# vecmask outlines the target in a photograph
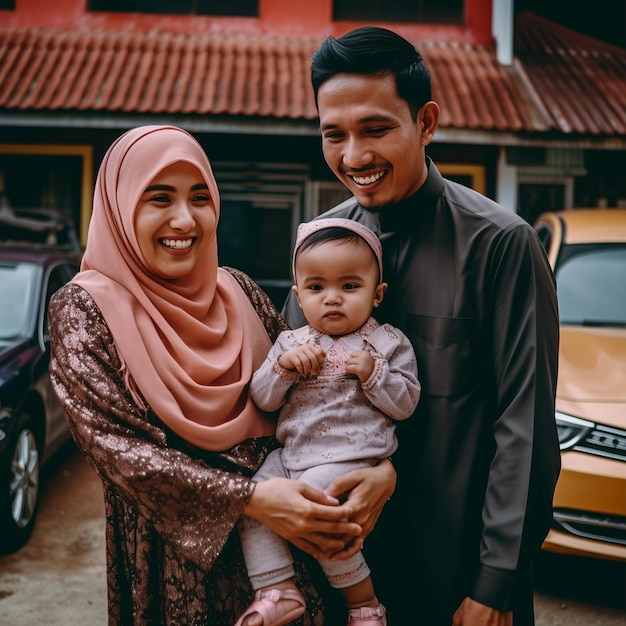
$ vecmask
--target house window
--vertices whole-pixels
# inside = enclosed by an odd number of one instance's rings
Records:
[[[258,17],[258,0],[89,0],[89,11],[130,12],[162,14],[201,15],[247,17]]]
[[[448,24],[464,24],[464,0],[333,0],[333,20],[380,22],[427,23]]]
[[[92,204],[93,190],[93,148],[87,145],[0,144],[0,192],[11,209],[17,211],[56,212],[70,220],[77,230],[81,243],[85,243]]]
[[[573,185],[573,180],[556,179],[552,180],[548,179],[543,180],[539,179],[520,179],[518,188],[517,213],[533,225],[540,214],[549,211],[561,210],[572,206],[571,200]]]
[[[291,253],[297,227],[301,220],[304,197],[309,174],[306,166],[296,164],[227,162],[213,161],[212,168],[220,188],[220,218],[217,232],[219,260],[220,265],[233,266],[247,273],[270,297],[278,308],[282,307],[292,284],[291,269]]]

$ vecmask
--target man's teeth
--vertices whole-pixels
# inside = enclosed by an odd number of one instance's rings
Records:
[[[352,176],[352,178],[357,184],[362,185],[366,185],[371,184],[382,178],[385,175],[386,171],[382,171],[375,174],[369,176],[363,177]]]
[[[190,247],[194,241],[192,239],[182,240],[177,240],[163,239],[161,243],[167,247],[178,249],[182,249]]]

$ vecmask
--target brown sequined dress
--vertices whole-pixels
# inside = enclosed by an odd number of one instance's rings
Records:
[[[70,283],[54,295],[50,309],[52,356],[50,368],[53,384],[64,408],[75,440],[103,481],[106,512],[106,538],[109,626],[232,626],[251,601],[253,595],[242,558],[236,525],[251,495],[254,484],[249,478],[275,444],[274,438],[248,440],[223,453],[205,452],[181,440],[163,425],[132,386],[117,353],[111,333],[93,299],[80,287]],[[307,599],[307,614],[295,623],[305,626],[342,623],[341,605],[312,559],[296,551],[297,584]],[[247,276],[232,270],[261,318],[272,341],[286,325],[265,294]]]

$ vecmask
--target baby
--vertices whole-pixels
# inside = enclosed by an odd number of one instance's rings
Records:
[[[257,482],[277,476],[298,479],[323,490],[338,476],[355,469],[374,465],[391,455],[397,447],[394,421],[409,418],[415,410],[420,396],[416,359],[410,342],[402,332],[387,324],[379,324],[370,314],[381,302],[388,284],[382,282],[382,249],[378,237],[364,225],[348,219],[328,218],[299,225],[293,263],[294,291],[309,325],[281,333],[264,363],[253,377],[250,392],[255,403],[266,412],[280,409],[276,435],[283,447],[272,452],[255,476]],[[304,613],[305,603],[294,582],[293,563],[289,547],[285,541],[256,520],[245,517],[240,525],[242,546],[255,599],[235,626],[278,626],[289,623]],[[369,570],[362,553],[345,560],[319,562],[331,585],[343,593],[349,608],[348,626],[386,625],[385,609],[376,596]]]

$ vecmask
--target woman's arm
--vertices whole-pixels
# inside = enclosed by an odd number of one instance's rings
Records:
[[[300,481],[283,478],[275,478],[257,483],[245,511],[247,515],[260,521],[288,541],[318,559],[327,558],[336,553],[340,553],[347,549],[346,543],[362,535],[362,527],[353,521],[348,521],[354,511],[350,504],[339,505],[338,500]]]
[[[81,287],[70,284],[55,295],[50,307],[52,357],[50,367],[52,381],[66,414],[74,439],[98,474],[141,514],[182,557],[195,563],[205,571],[209,570],[246,506],[254,488],[252,480],[236,472],[234,464],[225,461],[220,468],[220,455],[195,458],[166,431],[144,403],[125,373],[114,346],[114,341],[95,303]],[[253,447],[240,446],[227,454],[251,475],[258,462]],[[210,457],[215,463],[205,462]]]

